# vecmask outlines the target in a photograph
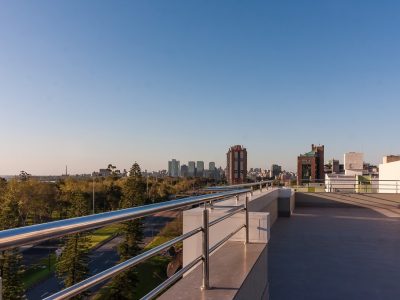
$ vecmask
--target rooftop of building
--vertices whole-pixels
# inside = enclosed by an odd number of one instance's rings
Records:
[[[163,295],[160,299],[249,299],[261,293],[256,287],[260,278],[268,278],[268,299],[397,299],[400,294],[400,286],[398,282],[400,266],[400,194],[382,195],[366,194],[314,193],[296,193],[296,208],[290,218],[278,218],[272,227],[270,241],[264,246],[256,244],[245,245],[238,242],[230,242],[225,245],[211,257],[211,271],[210,280],[212,285],[210,290],[201,290],[201,266],[185,277]],[[267,260],[258,263],[263,257],[263,252],[267,252]]]
[[[400,212],[396,216],[391,217],[368,208],[341,204],[326,206],[322,200],[310,202],[302,207],[299,201],[294,213],[291,218],[280,218],[272,228],[271,237],[269,244],[269,272],[270,294],[271,299],[396,299],[400,293],[400,287],[398,283],[400,266]]]

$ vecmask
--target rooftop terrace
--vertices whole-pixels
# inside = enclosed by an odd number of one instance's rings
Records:
[[[296,204],[296,208],[291,218],[279,218],[272,228],[271,237],[268,247],[269,251],[268,259],[269,267],[270,299],[398,299],[400,294],[400,215],[390,217],[374,210],[367,208],[340,204],[334,205],[315,198],[313,194],[301,195],[307,201],[307,205],[300,199]]]
[[[183,207],[196,207],[183,211],[183,235],[87,279],[45,299],[67,299],[104,281],[169,248],[174,243],[183,242],[183,268],[143,298],[152,299],[162,294],[159,299],[365,299],[398,299],[400,294],[400,193],[339,193],[335,192],[307,193],[273,187],[267,181],[264,188],[258,183],[260,190],[254,191],[254,184],[210,189],[216,193],[95,215],[20,228],[0,232],[0,250],[75,232],[82,231],[117,222]],[[205,277],[210,284],[205,285]]]

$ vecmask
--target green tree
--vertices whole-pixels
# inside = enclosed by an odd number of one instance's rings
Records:
[[[141,173],[140,166],[136,163],[134,163],[130,171],[130,173],[122,189],[122,193],[121,208],[128,208],[145,204],[146,196],[146,184]],[[129,221],[122,223],[121,233],[123,234],[124,238],[123,242],[120,244],[119,249],[120,260],[124,261],[138,255],[141,249],[141,245],[143,240],[143,230],[140,218],[135,220]],[[134,296],[134,288],[137,284],[138,280],[137,274],[134,267],[131,269],[117,276],[113,281],[110,287],[110,299],[132,299]]]
[[[62,278],[66,287],[71,286],[85,279],[89,272],[88,263],[89,241],[86,233],[78,233],[68,237],[64,248],[57,262],[56,270],[59,277]],[[89,211],[88,199],[85,198],[83,192],[77,192],[73,194],[71,201],[71,206],[69,210],[69,217],[77,217],[87,215]],[[87,294],[81,294],[75,298],[80,299],[86,298]]]
[[[2,277],[3,283],[3,300],[14,299],[25,299],[25,293],[21,277],[23,273],[22,256],[17,249],[11,249],[0,252],[0,277]],[[0,212],[0,230],[10,229],[21,225],[21,221],[18,202],[12,190],[7,189],[5,193],[2,197]]]

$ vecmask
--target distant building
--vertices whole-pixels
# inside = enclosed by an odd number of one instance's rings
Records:
[[[107,177],[111,175],[111,170],[109,169],[99,169],[99,171],[98,176],[105,177]]]
[[[279,176],[282,171],[282,167],[276,164],[272,164],[271,169],[271,177],[273,178],[277,178]]]
[[[392,162],[380,164],[379,167],[379,193],[400,193],[400,161],[392,161]]]
[[[330,160],[329,160],[328,164],[325,165],[325,174],[337,174],[341,173],[341,170],[339,160],[332,159]]]
[[[168,175],[172,177],[179,177],[180,175],[180,161],[175,160],[177,159],[172,159],[172,160],[168,162]]]
[[[344,154],[344,163],[345,175],[362,175],[363,173],[364,168],[363,153],[355,152],[349,152]]]
[[[400,155],[387,155],[389,156],[384,156],[383,159],[383,164],[389,163],[393,162],[398,161],[400,160]]]
[[[188,177],[195,177],[196,175],[196,171],[195,162],[193,161],[189,161],[188,164]]]
[[[197,161],[196,170],[196,176],[199,177],[204,177],[204,161]]]
[[[182,165],[180,171],[180,176],[183,177],[188,177],[188,171],[189,169],[187,165]]]
[[[341,173],[340,172],[340,165],[339,160],[332,159],[331,166],[332,164],[332,173],[337,174]]]
[[[325,178],[324,169],[324,146],[317,146],[313,144],[311,146],[311,151],[299,156],[297,160],[297,172],[298,176],[297,180],[297,184],[300,185],[305,182],[316,181],[323,182]]]
[[[215,162],[209,162],[209,170],[211,171],[215,171],[216,169]]]
[[[230,148],[227,153],[227,162],[226,177],[229,184],[236,184],[245,183],[247,176],[247,149],[239,145],[235,145]]]

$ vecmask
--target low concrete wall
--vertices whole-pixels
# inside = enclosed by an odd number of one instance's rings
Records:
[[[270,229],[272,225],[276,220],[278,216],[278,201],[279,189],[272,189],[261,192],[255,192],[249,201],[249,238],[251,243],[267,243],[270,236]],[[245,223],[245,212],[240,212],[221,222],[211,227],[209,234],[209,244],[211,248],[233,231],[241,226]],[[199,233],[183,241],[183,267],[191,262],[202,253],[202,234]],[[203,208],[199,207],[193,209],[187,210],[183,212],[183,233],[185,233],[202,226]],[[217,203],[217,207],[213,209],[209,209],[209,218],[210,222],[225,215],[235,208],[221,208],[221,206],[242,205],[245,199],[243,194],[236,204],[236,197]],[[245,230],[244,228],[230,239],[230,241],[245,241]]]
[[[258,259],[251,270],[248,274],[242,285],[237,293],[234,298],[236,300],[261,299],[265,300],[269,299],[269,295],[268,286],[269,288],[268,279],[268,246],[266,246],[260,255]]]
[[[293,190],[288,188],[284,188],[279,190],[278,201],[278,216],[281,217],[290,217],[292,214],[295,207],[295,194]]]
[[[368,208],[389,217],[400,217],[400,194],[367,193],[363,194],[364,193],[303,193],[295,192],[295,202],[296,207],[329,207]]]
[[[367,193],[302,193],[296,192],[295,194],[296,206],[333,206],[335,207],[369,205],[375,205],[389,207],[398,208],[400,204],[400,194]]]

